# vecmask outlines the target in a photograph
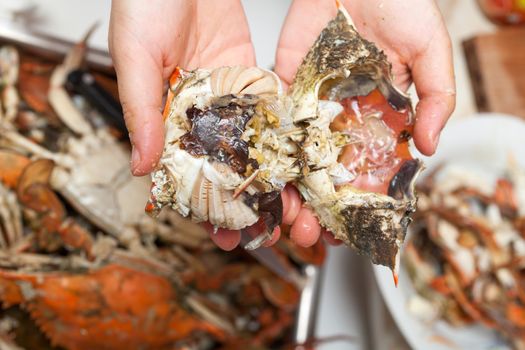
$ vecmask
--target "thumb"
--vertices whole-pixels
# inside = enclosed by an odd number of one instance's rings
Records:
[[[454,73],[451,44],[446,30],[442,30],[430,43],[427,49],[421,54],[417,58],[414,62],[412,69],[412,76],[420,99],[416,109],[416,120],[414,134],[414,140],[417,147],[424,155],[431,155],[435,152],[439,139],[440,133],[455,108],[455,86]]]
[[[118,82],[119,94],[126,124],[129,132],[132,145],[131,168],[133,175],[138,176],[145,175],[152,171],[157,164],[163,151],[164,141],[164,128],[162,116],[160,110],[162,99],[162,92],[163,86],[161,62],[157,61],[139,42],[131,40],[124,40],[125,35],[120,36],[115,40],[114,33],[110,32],[110,50],[114,63]]]

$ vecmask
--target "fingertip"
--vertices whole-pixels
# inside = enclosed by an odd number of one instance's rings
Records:
[[[343,242],[335,237],[332,232],[328,231],[327,230],[323,228],[321,231],[321,234],[325,242],[333,246],[338,246],[342,244]]]
[[[208,232],[211,239],[219,248],[226,251],[230,251],[234,249],[239,245],[241,238],[240,231],[236,230],[219,229],[214,233],[214,227],[209,223],[204,223],[203,225]]]
[[[283,219],[286,215],[289,209],[289,196],[287,191],[286,190],[286,186],[281,192],[280,194],[283,207],[282,215]]]
[[[133,146],[131,160],[131,166],[133,175],[138,176],[146,175],[155,169],[158,164],[164,148],[164,125],[160,111],[156,110],[143,111],[145,117],[143,117],[133,122],[134,124],[141,123],[139,126],[135,125],[130,133],[130,138]],[[134,117],[128,117],[128,119]]]
[[[279,241],[281,234],[281,230],[279,226],[274,229],[271,240],[263,244],[264,247],[269,247],[273,245]]]
[[[245,231],[253,238],[257,237],[258,235],[262,233],[266,230],[266,226],[263,220],[261,218],[260,220],[251,226],[246,228]],[[280,238],[281,234],[281,230],[279,226],[278,226],[274,228],[274,229],[271,240],[263,244],[263,246],[268,247],[274,245]]]
[[[284,188],[282,197],[283,199],[283,206],[284,208],[282,222],[288,225],[292,225],[296,219],[301,209],[301,204],[302,202],[299,193],[296,188],[291,185],[288,185]]]
[[[430,156],[434,154],[438,146],[440,134],[451,115],[455,105],[455,97],[451,94],[439,94],[426,97],[421,100],[420,101],[417,107],[416,118],[416,123],[414,129],[414,142],[419,151],[425,155]]]
[[[291,228],[290,233],[290,238],[297,244],[304,247],[310,247],[318,241],[320,235],[321,229],[320,225],[312,210],[308,208],[304,207],[301,208],[297,217]]]

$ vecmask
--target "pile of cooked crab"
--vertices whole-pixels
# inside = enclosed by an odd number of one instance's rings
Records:
[[[0,48],[0,348],[8,350],[29,349],[230,349],[253,348],[263,349],[288,348],[294,346],[293,332],[295,317],[304,280],[301,271],[305,264],[321,265],[325,255],[322,242],[310,248],[301,248],[284,239],[270,249],[290,273],[288,280],[280,277],[258,263],[243,250],[225,253],[215,246],[204,229],[167,208],[155,220],[145,214],[143,204],[151,185],[147,178],[134,178],[129,171],[129,141],[84,97],[65,88],[66,77],[81,66],[87,48],[84,40],[72,49],[61,64],[38,57],[28,51],[10,46]],[[109,87],[116,87],[115,79],[102,73],[93,73],[97,83]]]
[[[517,349],[525,349],[525,171],[512,162],[505,174],[493,182],[477,173],[451,166],[437,169],[418,186],[419,200],[410,238],[405,247],[403,259],[418,294],[409,301],[409,309],[429,321],[442,318],[457,326],[481,324],[500,333]]]
[[[410,99],[392,85],[391,66],[382,50],[360,36],[347,12],[341,7],[336,17],[326,26],[298,69],[293,84],[285,94],[275,73],[255,67],[223,67],[190,71],[178,68],[171,79],[165,111],[165,146],[160,163],[152,175],[152,187],[146,178],[133,178],[129,171],[129,147],[119,134],[88,101],[64,88],[67,77],[81,65],[86,48],[85,40],[74,47],[61,64],[43,62],[19,53],[12,46],[0,49],[0,298],[3,307],[0,316],[0,346],[7,349],[38,348],[37,342],[51,340],[51,345],[71,349],[117,348],[182,348],[201,349],[278,348],[292,345],[285,332],[291,327],[301,285],[299,277],[286,281],[250,260],[243,250],[220,254],[197,223],[207,221],[217,228],[244,229],[261,220],[266,230],[245,246],[249,249],[259,249],[282,221],[281,191],[287,183],[293,183],[324,226],[337,238],[395,272],[399,265],[399,251],[416,204],[414,182],[423,165],[411,157],[408,146],[415,120]],[[290,270],[306,263],[321,264],[325,253],[321,242],[308,249],[297,248],[284,238],[272,250]],[[146,216],[141,203],[150,195],[146,210],[158,219]],[[37,339],[24,336],[37,330],[43,335]],[[106,77],[99,76],[100,83],[111,84]]]

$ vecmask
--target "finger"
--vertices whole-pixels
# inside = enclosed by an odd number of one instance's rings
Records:
[[[120,41],[110,40],[111,46],[111,52],[117,74],[119,94],[123,109],[124,116],[133,146],[131,164],[132,174],[140,176],[151,172],[158,162],[162,153],[164,144],[164,129],[162,116],[160,110],[163,85],[161,63],[156,61],[150,53],[137,42],[129,39]]]
[[[300,211],[302,201],[300,196],[296,188],[291,185],[287,185],[281,194],[283,203],[283,215],[282,222],[288,225],[292,225]]]
[[[340,240],[335,238],[333,234],[329,231],[323,228],[321,231],[321,234],[324,240],[324,241],[333,246],[338,246],[342,244],[343,242]]]
[[[290,238],[297,244],[304,247],[309,247],[316,243],[319,238],[321,230],[319,223],[312,210],[308,209],[310,208],[303,207],[299,212],[295,221],[291,228],[290,233]]]
[[[279,241],[281,234],[281,230],[279,226],[276,226],[274,230],[272,236],[271,240],[270,240],[262,245],[265,247],[269,247],[273,245]]]
[[[220,248],[226,251],[230,251],[234,249],[239,245],[241,238],[240,231],[236,230],[219,229],[214,233],[214,227],[209,223],[204,223],[203,225],[208,232],[212,241]]]
[[[455,107],[455,86],[451,44],[450,39],[444,27],[431,41],[427,49],[417,57],[412,66],[412,74],[413,78],[419,98],[419,102],[416,109],[416,120],[414,132],[414,138],[415,144],[420,151],[426,155],[431,155],[435,152],[439,139],[439,135],[444,126],[451,115]]]

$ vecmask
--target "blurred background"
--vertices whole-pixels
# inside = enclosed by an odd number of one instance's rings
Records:
[[[20,14],[18,19],[33,30],[74,41],[81,37],[87,28],[97,20],[101,24],[91,39],[91,46],[107,51],[107,33],[109,21],[110,2],[102,0],[83,1],[47,0],[44,7],[40,1],[33,0],[3,0],[0,5],[0,9],[4,9],[0,14],[6,21],[11,17],[7,11],[15,11],[19,12],[25,9],[33,9],[27,18]],[[446,21],[453,42],[458,94],[458,101],[454,117],[459,117],[471,114],[476,110],[474,98],[471,91],[465,59],[461,45],[462,41],[476,34],[492,32],[495,26],[482,15],[475,0],[439,0],[439,4]],[[281,26],[286,15],[291,0],[271,0],[263,2],[255,0],[243,0],[244,5],[251,29],[252,36],[256,51],[258,63],[261,67],[271,67],[273,63],[275,50]]]
[[[406,349],[410,348],[389,314],[375,280],[372,268],[366,259],[357,256],[350,250],[343,247],[331,248],[323,276],[323,285],[318,313],[317,334],[319,338],[336,334],[346,334],[356,337],[353,344],[328,343],[322,349]],[[453,44],[457,91],[457,105],[453,120],[468,118],[478,111],[494,111],[525,115],[524,99],[510,101],[513,110],[505,110],[510,104],[501,107],[491,99],[493,94],[501,92],[501,87],[494,87],[496,92],[487,87],[483,88],[477,83],[472,84],[471,77],[497,76],[503,87],[513,84],[513,73],[483,73],[483,64],[493,65],[485,62],[483,57],[477,56],[476,48],[485,42],[467,41],[497,31],[498,26],[484,15],[475,0],[440,0],[438,2],[450,33]],[[0,28],[21,26],[31,31],[61,38],[72,42],[77,41],[95,21],[100,23],[90,42],[91,47],[107,51],[107,33],[109,20],[110,2],[106,0],[48,0],[44,1],[20,0],[0,0]],[[251,29],[259,66],[268,68],[272,66],[280,28],[291,0],[243,0]],[[524,94],[522,90],[515,88],[511,94]],[[492,46],[485,51],[497,50],[497,46]]]

